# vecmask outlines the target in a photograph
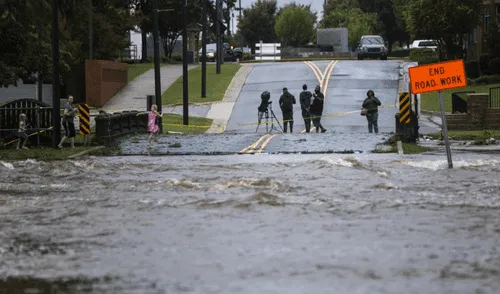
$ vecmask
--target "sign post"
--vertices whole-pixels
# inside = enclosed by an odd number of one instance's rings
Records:
[[[449,168],[453,168],[450,145],[449,146],[448,132],[444,108],[442,93],[443,90],[465,87],[467,84],[463,60],[452,60],[454,61],[449,61],[413,67],[409,67],[410,82],[412,93],[417,94],[432,92],[438,92],[439,96],[440,109],[443,127],[442,127],[446,148],[448,163]]]
[[[440,91],[438,92],[439,96],[440,109],[442,121],[442,129],[446,147],[447,157],[449,168],[453,168],[452,158],[451,155],[451,151],[449,141],[448,131],[447,127],[446,118],[444,112],[444,105],[443,101],[442,92]]]

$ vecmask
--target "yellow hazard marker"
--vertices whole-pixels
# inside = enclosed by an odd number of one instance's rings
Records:
[[[411,100],[410,93],[406,92],[403,92],[399,93],[399,103],[400,123],[402,123],[409,124],[411,120],[410,121],[410,116],[411,106],[410,108]]]

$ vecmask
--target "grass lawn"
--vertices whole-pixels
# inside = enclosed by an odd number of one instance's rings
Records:
[[[496,140],[500,140],[500,130],[475,130],[471,131],[448,131],[449,137],[450,137],[454,140],[474,140],[479,141],[484,139],[495,138]],[[440,139],[442,138],[442,134],[440,131],[439,133],[427,134],[427,136],[431,137],[434,139]]]
[[[154,68],[154,63],[139,63],[135,64],[129,64],[128,67],[128,82],[130,82],[132,81],[139,76],[149,70]]]
[[[221,64],[221,74],[216,74],[216,64],[211,64],[207,65],[207,71],[206,98],[201,98],[201,75],[202,67],[200,66],[190,70],[188,74],[189,84],[188,90],[189,96],[189,103],[194,103],[220,101],[222,100],[227,89],[234,76],[240,68],[239,64]],[[183,98],[183,78],[181,77],[176,81],[162,94],[162,105],[182,104]]]
[[[445,112],[451,112],[452,105],[451,98],[451,94],[454,92],[471,91],[475,91],[475,93],[489,93],[489,89],[493,87],[499,87],[500,84],[492,84],[488,85],[484,85],[470,86],[462,88],[447,90],[442,92]],[[427,93],[421,94],[421,109],[438,112],[440,111],[439,103],[439,99],[438,92]]]
[[[421,146],[417,144],[407,143],[402,142],[402,145],[404,154],[417,154],[425,152],[433,151],[434,149],[432,148]],[[397,143],[391,140],[386,143],[386,145],[391,147],[389,149],[385,150],[378,149],[373,151],[375,153],[397,153],[398,151],[397,147]]]
[[[203,118],[199,117],[189,117],[188,121],[189,125],[183,125],[183,116],[175,114],[163,114],[163,132],[166,133],[167,131],[180,132],[184,134],[201,134],[206,132],[210,127],[212,123],[212,119]]]
[[[33,147],[27,150],[15,150],[15,148],[6,149],[0,152],[0,160],[24,160],[28,159],[47,160],[54,160],[65,159],[69,156],[94,148],[95,146],[86,147],[82,146],[76,146],[74,149],[70,148],[68,143],[66,147],[61,150],[48,147]]]

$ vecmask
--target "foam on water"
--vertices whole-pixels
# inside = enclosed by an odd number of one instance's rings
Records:
[[[415,167],[428,169],[436,171],[437,170],[448,169],[448,164],[447,160],[435,160],[411,161],[403,160],[399,163]],[[453,166],[457,168],[479,167],[484,166],[494,166],[500,162],[496,160],[473,160],[469,161],[461,160],[453,161]]]

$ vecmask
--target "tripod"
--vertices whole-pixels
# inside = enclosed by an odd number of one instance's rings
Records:
[[[266,127],[266,132],[272,132],[272,130],[274,130],[278,131],[274,124],[275,119],[277,123],[281,130],[282,131],[284,130],[273,112],[271,103],[269,103],[268,106],[265,111],[261,112],[262,111],[258,111],[258,123],[256,131],[257,132],[262,122],[262,119],[265,118],[266,122],[265,121]],[[269,129],[269,119],[271,127]]]

